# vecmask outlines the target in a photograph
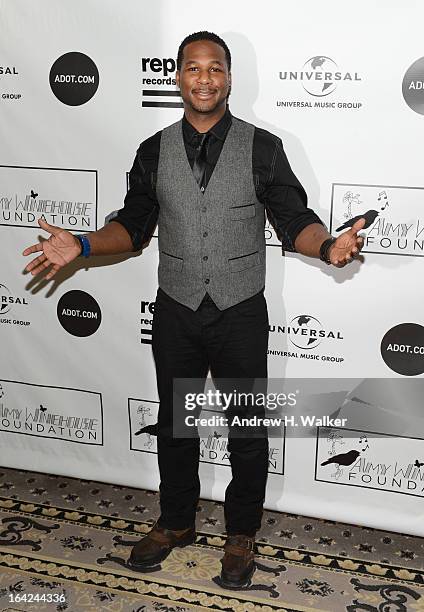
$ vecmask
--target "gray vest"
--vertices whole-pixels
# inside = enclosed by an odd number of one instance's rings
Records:
[[[222,151],[204,193],[200,189],[195,179],[187,157],[183,137],[181,120],[162,130],[156,191],[160,208],[158,222],[159,250],[159,285],[171,298],[196,311],[207,291],[220,311],[232,306],[259,292],[265,285],[265,209],[256,196],[252,168],[252,154],[254,126],[233,117]]]

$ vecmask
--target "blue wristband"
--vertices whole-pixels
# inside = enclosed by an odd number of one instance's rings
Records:
[[[91,252],[91,248],[89,240],[87,235],[83,234],[84,235],[77,235],[75,236],[79,242],[80,242],[82,251],[81,252],[80,256],[86,257],[86,258],[90,256]]]

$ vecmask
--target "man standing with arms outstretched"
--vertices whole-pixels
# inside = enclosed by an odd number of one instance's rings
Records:
[[[178,53],[176,78],[184,104],[184,118],[141,143],[130,174],[130,187],[123,207],[115,218],[104,227],[86,236],[77,236],[39,220],[40,227],[51,234],[49,239],[26,249],[24,255],[44,251],[25,268],[34,275],[52,266],[45,277],[50,280],[58,270],[78,256],[114,254],[138,250],[149,241],[158,222],[159,234],[159,285],[153,321],[152,347],[155,360],[160,403],[158,421],[158,459],[160,474],[160,517],[149,533],[133,547],[128,565],[140,571],[158,565],[175,546],[185,546],[195,541],[195,516],[200,491],[198,438],[177,438],[172,435],[173,380],[177,378],[205,379],[209,368],[214,378],[254,379],[267,377],[268,316],[263,292],[265,280],[265,211],[286,249],[342,267],[358,255],[364,241],[356,234],[364,225],[363,219],[336,239],[331,237],[316,214],[307,207],[305,192],[291,170],[279,138],[232,116],[227,105],[231,86],[231,54],[225,42],[214,33],[200,32],[189,36],[181,43]],[[247,585],[254,570],[254,543],[256,531],[260,528],[268,467],[268,442],[266,437],[252,438],[229,438],[232,479],[226,491],[224,508],[227,534],[221,577],[222,586],[239,588]]]

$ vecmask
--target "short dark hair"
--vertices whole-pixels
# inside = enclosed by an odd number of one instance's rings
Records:
[[[182,65],[184,48],[189,44],[193,42],[201,41],[205,40],[213,42],[224,48],[228,71],[232,70],[231,69],[231,54],[229,49],[225,41],[216,34],[211,32],[205,31],[200,31],[191,34],[186,37],[181,43],[178,50],[177,59],[177,70],[180,70]]]

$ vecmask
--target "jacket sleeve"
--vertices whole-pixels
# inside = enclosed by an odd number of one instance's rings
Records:
[[[160,141],[160,132],[142,143],[137,151],[129,176],[129,188],[124,200],[124,205],[111,220],[121,223],[127,230],[131,238],[134,252],[139,250],[150,241],[155,229],[158,220],[159,208],[155,190]]]
[[[282,243],[283,249],[289,251],[295,251],[295,240],[302,230],[308,225],[315,223],[324,224],[318,216],[312,209],[308,208],[306,192],[291,168],[280,139],[274,136],[274,144],[272,158],[267,182],[260,199],[265,205],[268,219]]]

